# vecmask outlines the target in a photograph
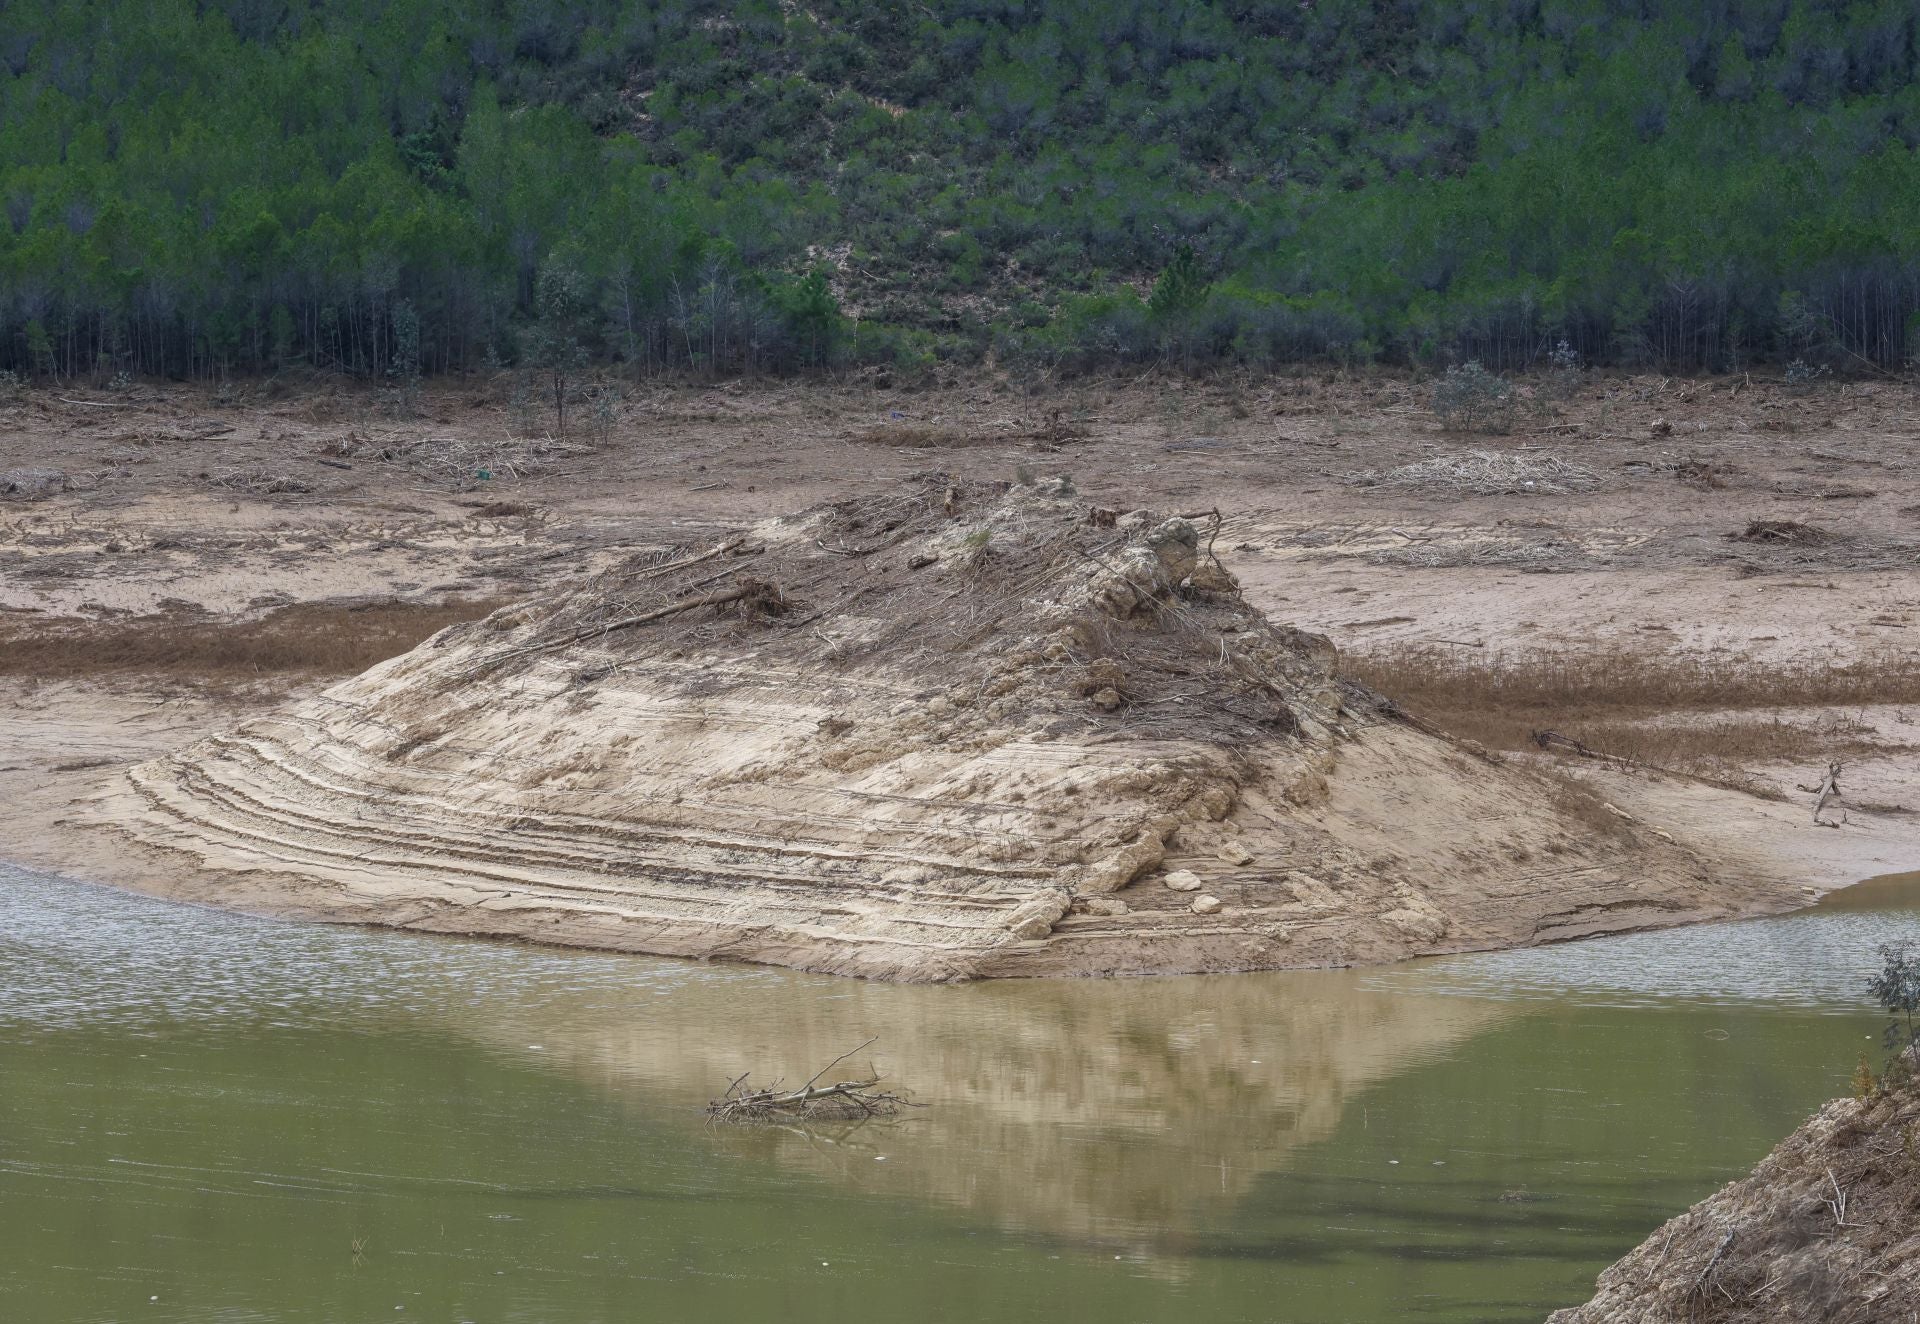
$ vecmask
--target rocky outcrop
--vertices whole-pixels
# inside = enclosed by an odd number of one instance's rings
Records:
[[[1763,884],[1712,886],[1686,851],[1588,803],[1576,788],[1451,743],[1340,676],[1327,640],[1267,620],[1245,603],[1196,520],[1090,510],[1066,489],[967,483],[933,474],[900,493],[834,503],[700,547],[662,549],[464,627],[286,710],[135,768],[92,818],[248,878],[247,895],[342,919],[671,954],[729,957],[894,979],[1245,969],[1375,962],[1426,952],[1521,944],[1764,908]]]
[[[1784,1321],[1816,1324],[1894,1324],[1920,1318],[1920,1090],[1908,1086],[1830,1103],[1779,1146],[1748,1177],[1736,1181],[1665,1225],[1599,1277],[1596,1296],[1585,1305],[1553,1313],[1548,1324],[1747,1324]]]

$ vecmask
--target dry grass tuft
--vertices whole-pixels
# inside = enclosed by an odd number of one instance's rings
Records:
[[[1783,710],[1920,702],[1920,657],[1891,651],[1849,666],[1778,664],[1655,653],[1529,651],[1480,657],[1432,647],[1412,647],[1344,657],[1344,673],[1388,695],[1425,721],[1496,750],[1535,749],[1535,732],[1552,731],[1606,754],[1649,765],[1722,778],[1757,763],[1884,750],[1870,727],[1837,713],[1808,717]]]
[[[243,492],[255,495],[306,494],[315,490],[311,484],[299,478],[275,472],[260,464],[244,468],[223,471],[216,473],[204,472],[199,475],[200,480],[213,488],[230,492]]]
[[[500,604],[490,601],[457,601],[434,604],[386,602],[362,606],[292,605],[248,621],[175,613],[106,621],[56,622],[0,620],[0,674],[51,680],[125,672],[230,681],[271,674],[351,675],[406,651],[446,626],[479,618]]]
[[[909,449],[951,449],[998,444],[1003,438],[970,434],[952,427],[902,422],[891,422],[874,426],[852,434],[849,439],[857,443]]]
[[[1600,478],[1590,469],[1549,454],[1525,451],[1503,452],[1478,450],[1436,456],[1388,470],[1370,470],[1349,474],[1345,480],[1349,485],[1383,489],[1481,495],[1513,495],[1564,494],[1598,488]]]
[[[1830,531],[1798,521],[1784,520],[1754,519],[1741,531],[1726,535],[1729,539],[1737,541],[1807,545],[1819,545],[1836,541],[1838,536]]]

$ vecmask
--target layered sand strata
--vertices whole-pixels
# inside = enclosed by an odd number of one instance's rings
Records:
[[[287,708],[133,769],[87,816],[249,880],[248,894],[353,921],[679,955],[727,957],[894,980],[1350,965],[1440,951],[1516,945],[1785,906],[1777,881],[1711,881],[1696,856],[1560,780],[1447,740],[1341,676],[1328,641],[1263,618],[1212,553],[1213,518],[1092,509],[1063,483],[1008,486],[925,475],[897,493],[832,503],[698,546],[645,553],[479,622],[445,630],[411,652]]]

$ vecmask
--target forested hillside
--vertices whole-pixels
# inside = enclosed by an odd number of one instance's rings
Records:
[[[1787,358],[1894,366],[1920,348],[1920,98],[1911,0],[936,0],[912,4],[574,0],[7,0],[0,41],[0,368],[39,378],[131,372],[213,377],[301,363],[376,377],[587,355],[644,370],[792,371],[840,362],[994,357],[1071,366],[1156,357],[1191,365],[1315,358],[1525,365],[1563,339],[1590,360],[1711,370]]]

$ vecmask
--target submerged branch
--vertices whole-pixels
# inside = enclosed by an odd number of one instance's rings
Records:
[[[722,1097],[707,1104],[706,1113],[711,1120],[731,1122],[810,1120],[855,1120],[897,1114],[902,1108],[919,1106],[893,1090],[881,1088],[881,1078],[870,1066],[865,1077],[826,1085],[817,1083],[833,1067],[876,1041],[871,1039],[830,1062],[799,1088],[787,1088],[780,1080],[762,1088],[751,1085],[749,1072],[732,1079]]]

